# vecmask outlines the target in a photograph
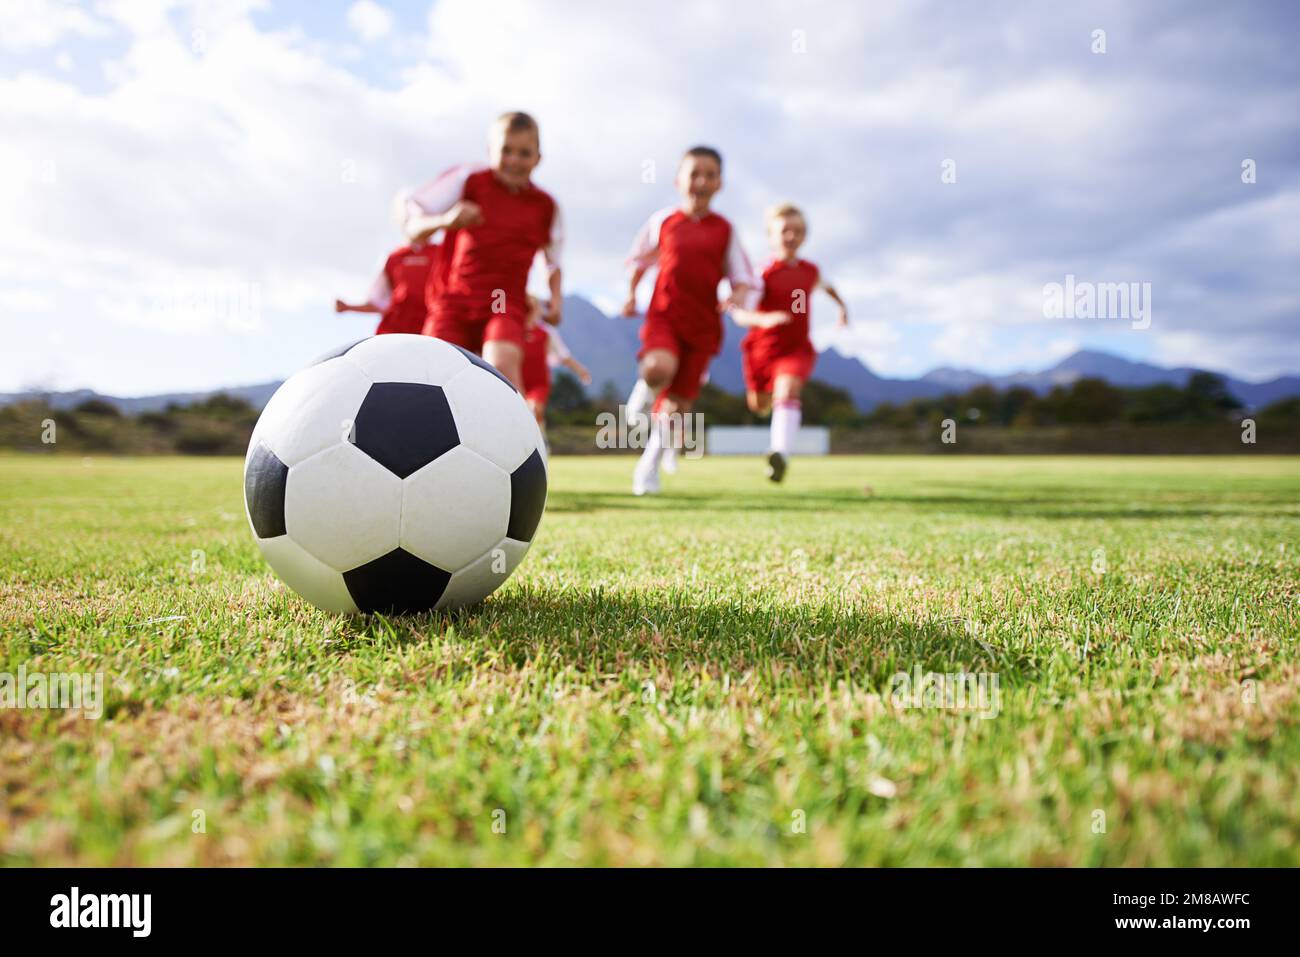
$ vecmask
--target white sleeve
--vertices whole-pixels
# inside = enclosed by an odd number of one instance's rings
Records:
[[[548,331],[548,364],[555,367],[571,357],[571,353],[562,339],[556,327],[551,327]]]
[[[547,271],[548,277],[562,267],[562,257],[564,241],[564,229],[560,208],[557,203],[554,209],[549,241],[542,251],[547,265]]]
[[[367,297],[367,302],[382,311],[387,310],[391,304],[392,288],[386,270],[387,263],[386,260],[372,284]]]
[[[419,232],[416,221],[423,217],[444,213],[463,197],[464,188],[468,177],[484,167],[472,164],[462,164],[445,171],[433,180],[412,191],[406,202],[405,232],[409,237]]]
[[[726,254],[725,269],[724,274],[733,288],[742,285],[754,287],[758,281],[753,271],[751,264],[740,243],[737,232],[733,225]]]
[[[629,266],[648,268],[656,263],[659,255],[659,243],[660,231],[664,222],[674,210],[670,207],[658,211],[649,218],[638,233],[627,261]]]

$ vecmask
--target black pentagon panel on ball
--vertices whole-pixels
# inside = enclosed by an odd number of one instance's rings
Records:
[[[420,383],[387,382],[371,385],[355,418],[352,440],[360,450],[401,478],[406,477],[457,446],[460,441],[452,411],[441,387]]]
[[[245,497],[250,518],[257,537],[264,539],[277,537],[286,534],[285,515],[285,494],[288,472],[288,468],[269,448],[265,443],[259,441],[248,461],[245,472]]]
[[[472,364],[487,371],[511,388],[511,390],[517,392],[514,385],[497,369],[481,357],[453,343],[448,343],[460,351]]]
[[[335,348],[313,359],[307,366],[314,366],[345,354],[357,345],[367,340],[363,338]]]
[[[451,574],[399,548],[379,558],[344,573],[344,582],[354,602],[361,611],[397,614],[409,614],[431,610],[442,596],[451,578]]]
[[[539,451],[535,450],[530,457],[511,474],[511,505],[507,537],[522,542],[530,542],[542,517],[547,493],[547,480],[546,469]]]

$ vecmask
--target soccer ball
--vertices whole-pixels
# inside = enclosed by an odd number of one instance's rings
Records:
[[[283,581],[311,603],[330,612],[374,611],[399,613],[458,608],[480,601],[502,584],[527,553],[545,507],[548,465],[542,435],[526,403],[504,376],[479,357],[444,341],[421,335],[389,334],[368,338],[325,356],[288,379],[271,398],[252,433],[244,471],[245,505],[254,536],[266,560]]]

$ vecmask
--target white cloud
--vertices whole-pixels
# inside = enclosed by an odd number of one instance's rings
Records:
[[[1229,329],[1222,332],[1172,331],[1156,338],[1152,361],[1169,366],[1186,366],[1231,372],[1240,378],[1250,381],[1263,381],[1285,374],[1295,374],[1300,367],[1300,343],[1292,342],[1279,344],[1269,338],[1246,332],[1237,332]]]
[[[994,327],[948,322],[928,344],[929,367],[938,366],[980,370],[1000,374],[1022,371],[1039,371],[1078,351],[1082,343],[1078,336],[1053,335],[1051,327],[1018,329],[1012,339],[997,334]]]
[[[863,358],[876,373],[884,375],[896,374],[906,369],[900,367],[900,356],[898,348],[901,338],[899,331],[892,323],[880,320],[852,319],[848,328],[840,328],[835,324],[833,305],[828,303],[823,307],[818,304],[822,319],[815,318],[812,338],[817,349],[833,348],[842,355]]]
[[[1086,43],[1094,13],[959,13],[942,35],[908,3],[692,5],[689,30],[708,44],[683,43],[681,22],[647,6],[443,0],[431,5],[417,57],[385,63],[387,89],[302,28],[257,29],[254,3],[103,2],[91,12],[25,0],[0,11],[0,47],[49,51],[50,67],[0,75],[0,208],[0,290],[11,298],[36,289],[75,330],[106,325],[263,342],[310,353],[342,327],[322,319],[334,295],[364,288],[377,254],[398,240],[388,217],[391,194],[453,163],[482,156],[489,118],[511,107],[540,117],[544,160],[536,178],[561,201],[567,224],[566,282],[607,306],[621,301],[624,252],[648,213],[674,200],[670,175],[682,147],[698,141],[717,143],[728,159],[719,209],[733,219],[754,258],[762,254],[761,209],[776,198],[794,198],[810,212],[809,255],[848,299],[856,325],[843,341],[880,371],[921,371],[935,364],[1043,366],[1091,331],[1042,320],[1042,284],[1064,277],[1153,282],[1156,314],[1145,351],[1167,358],[1211,351],[1244,372],[1284,362],[1298,365],[1300,190],[1293,154],[1300,96],[1277,76],[1268,38],[1278,27],[1201,11],[1195,30],[1156,36],[1122,3],[1105,8],[1112,54],[1091,58]],[[261,290],[261,324],[232,330],[214,310],[153,308],[157,289],[252,288]],[[385,8],[364,0],[348,7],[347,24],[363,41],[410,46]],[[77,70],[60,70],[60,38],[123,35],[126,51],[105,62],[77,48]],[[1187,70],[1185,46],[1204,36],[1206,69]],[[1238,154],[1259,160],[1260,183],[1240,184]],[[98,68],[110,88],[87,92],[73,74]],[[940,182],[942,159],[957,161],[957,183]],[[646,162],[656,164],[657,182],[642,182]],[[792,46],[793,30],[803,30],[807,53]],[[1141,16],[1174,20],[1176,6]]]
[[[0,315],[7,319],[11,313],[47,313],[53,308],[53,302],[49,295],[36,290],[15,287],[15,288],[0,289]]]
[[[372,42],[388,35],[392,31],[393,17],[390,11],[372,0],[359,0],[349,7],[346,14],[346,19],[349,26],[363,41]]]
[[[23,52],[45,49],[52,46],[68,35],[95,36],[107,32],[106,24],[82,10],[76,3],[56,0],[7,0],[0,7],[0,48],[14,52]]]

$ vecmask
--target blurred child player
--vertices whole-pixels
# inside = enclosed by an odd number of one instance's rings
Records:
[[[652,425],[646,447],[634,471],[633,492],[637,495],[659,492],[659,468],[665,446],[678,444],[681,436],[671,427],[692,409],[708,366],[721,347],[723,336],[721,311],[743,302],[755,279],[732,224],[709,208],[713,197],[722,187],[722,157],[716,149],[700,145],[685,152],[674,181],[681,198],[681,205],[656,212],[638,232],[630,259],[633,269],[623,315],[636,315],[636,287],[650,267],[658,265],[658,274],[640,333],[639,380],[627,404],[630,417],[641,417],[653,402]],[[730,295],[725,303],[718,302],[718,285],[723,278],[730,280]]]
[[[424,331],[482,356],[523,392],[522,369],[528,308],[526,287],[530,267],[539,251],[546,259],[550,296],[547,323],[559,324],[562,295],[560,261],[562,230],[559,208],[551,196],[531,182],[531,174],[541,160],[539,127],[527,113],[511,112],[501,115],[489,130],[489,164],[456,166],[414,192],[408,205],[407,234],[414,240],[424,240],[438,230],[445,230],[441,266],[431,287]]]
[[[335,312],[376,313],[382,315],[375,334],[398,333],[420,334],[426,321],[426,290],[436,263],[439,245],[430,241],[414,240],[390,253],[372,284],[366,302],[353,304],[336,298]],[[395,203],[400,219],[404,219],[405,206],[410,193],[399,193]]]
[[[797,256],[807,234],[807,221],[801,210],[787,202],[769,209],[765,217],[772,257],[761,273],[761,285],[750,294],[749,308],[732,311],[736,323],[750,328],[742,342],[742,361],[749,409],[758,414],[771,413],[770,450],[768,456],[769,479],[774,482],[782,481],[801,421],[801,396],[803,383],[810,377],[817,355],[810,338],[810,300],[815,289],[821,289],[839,306],[838,327],[848,326],[847,307],[835,289],[821,278],[818,266]]]
[[[555,328],[547,325],[542,319],[544,308],[541,302],[530,296],[530,309],[525,328],[525,344],[522,368],[523,394],[541,429],[545,434],[545,413],[551,390],[551,367],[564,366],[574,373],[584,385],[591,385],[592,378],[588,370],[571,354]]]

